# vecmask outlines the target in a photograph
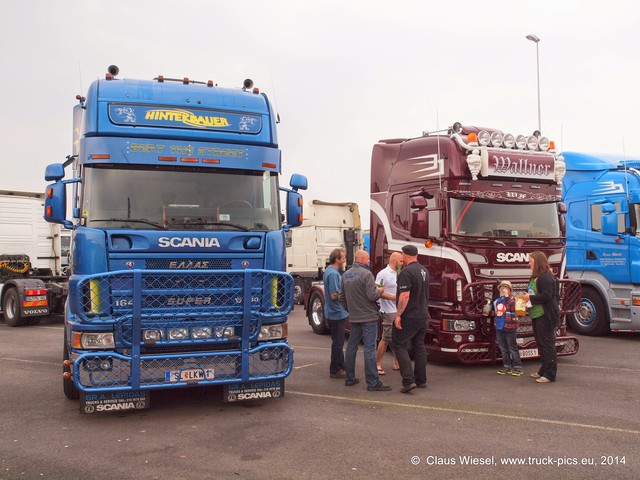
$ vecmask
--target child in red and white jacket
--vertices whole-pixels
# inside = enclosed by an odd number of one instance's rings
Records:
[[[511,282],[507,280],[503,280],[498,286],[500,295],[493,303],[495,319],[496,338],[500,347],[503,361],[503,368],[497,371],[498,374],[503,375],[521,376],[523,373],[522,364],[517,343],[517,334],[518,320],[515,311],[516,299],[512,291],[512,286]]]

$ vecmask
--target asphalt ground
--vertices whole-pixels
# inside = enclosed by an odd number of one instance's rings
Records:
[[[295,350],[294,372],[287,378],[284,398],[223,404],[221,387],[178,389],[153,392],[149,410],[88,415],[80,414],[79,402],[67,400],[62,391],[62,320],[45,320],[38,326],[10,328],[0,321],[0,479],[289,479],[378,478],[437,479],[458,478],[489,479],[503,478],[640,479],[640,334],[621,334],[602,337],[580,337],[580,353],[559,359],[557,383],[539,385],[527,375],[537,370],[538,361],[526,361],[524,377],[497,376],[497,366],[468,367],[432,364],[428,365],[428,388],[400,394],[401,377],[391,369],[393,359],[388,351],[383,363],[387,374],[381,379],[393,387],[390,392],[368,392],[364,381],[362,347],[358,354],[357,371],[362,383],[349,387],[328,375],[330,337],[313,334],[299,305],[289,321],[289,339]]]

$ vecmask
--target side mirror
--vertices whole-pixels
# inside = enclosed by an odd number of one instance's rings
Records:
[[[301,225],[303,220],[303,198],[301,194],[297,192],[293,191],[287,191],[287,225],[285,225],[285,229],[296,227]]]
[[[44,210],[44,219],[50,223],[56,223],[64,225],[67,228],[72,228],[73,226],[71,222],[66,219],[67,202],[66,199],[66,183],[58,182],[48,186],[46,190]]]
[[[306,177],[303,175],[297,174],[293,174],[290,181],[290,185],[292,189],[297,190],[306,190],[308,186],[308,182]]]
[[[63,164],[59,163],[54,163],[56,164],[51,164],[46,167],[45,174],[45,180],[49,182],[52,181],[56,182],[62,180],[63,177],[64,179],[65,173]]]
[[[568,210],[566,204],[562,202],[559,202],[557,205],[558,213],[562,214],[566,214]]]

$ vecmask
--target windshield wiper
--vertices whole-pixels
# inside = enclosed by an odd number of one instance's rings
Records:
[[[222,222],[173,222],[169,224],[168,223],[167,228],[175,225],[182,226],[192,226],[196,227],[211,226],[227,226],[236,228],[243,231],[250,231],[250,229],[242,225],[232,223]]]
[[[149,225],[164,230],[168,230],[164,225],[154,222],[149,221],[145,219],[135,219],[113,218],[107,219],[91,219],[90,222],[113,222],[136,223],[140,223]]]

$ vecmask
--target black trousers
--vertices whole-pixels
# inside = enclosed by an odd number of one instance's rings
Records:
[[[541,317],[532,319],[533,332],[535,340],[538,346],[539,351],[542,364],[538,372],[541,375],[552,381],[555,381],[557,370],[557,355],[555,342],[556,338],[556,334],[555,319],[546,313]]]
[[[330,374],[335,374],[345,369],[344,348],[345,338],[346,318],[341,320],[326,320],[331,330],[332,343],[331,350]]]
[[[394,325],[392,333],[392,344],[400,369],[403,386],[415,383],[418,385],[423,385],[427,383],[426,371],[427,359],[425,344],[426,324],[426,319],[408,318],[402,316],[402,330],[397,329]],[[409,350],[413,352],[415,365],[412,365]]]

